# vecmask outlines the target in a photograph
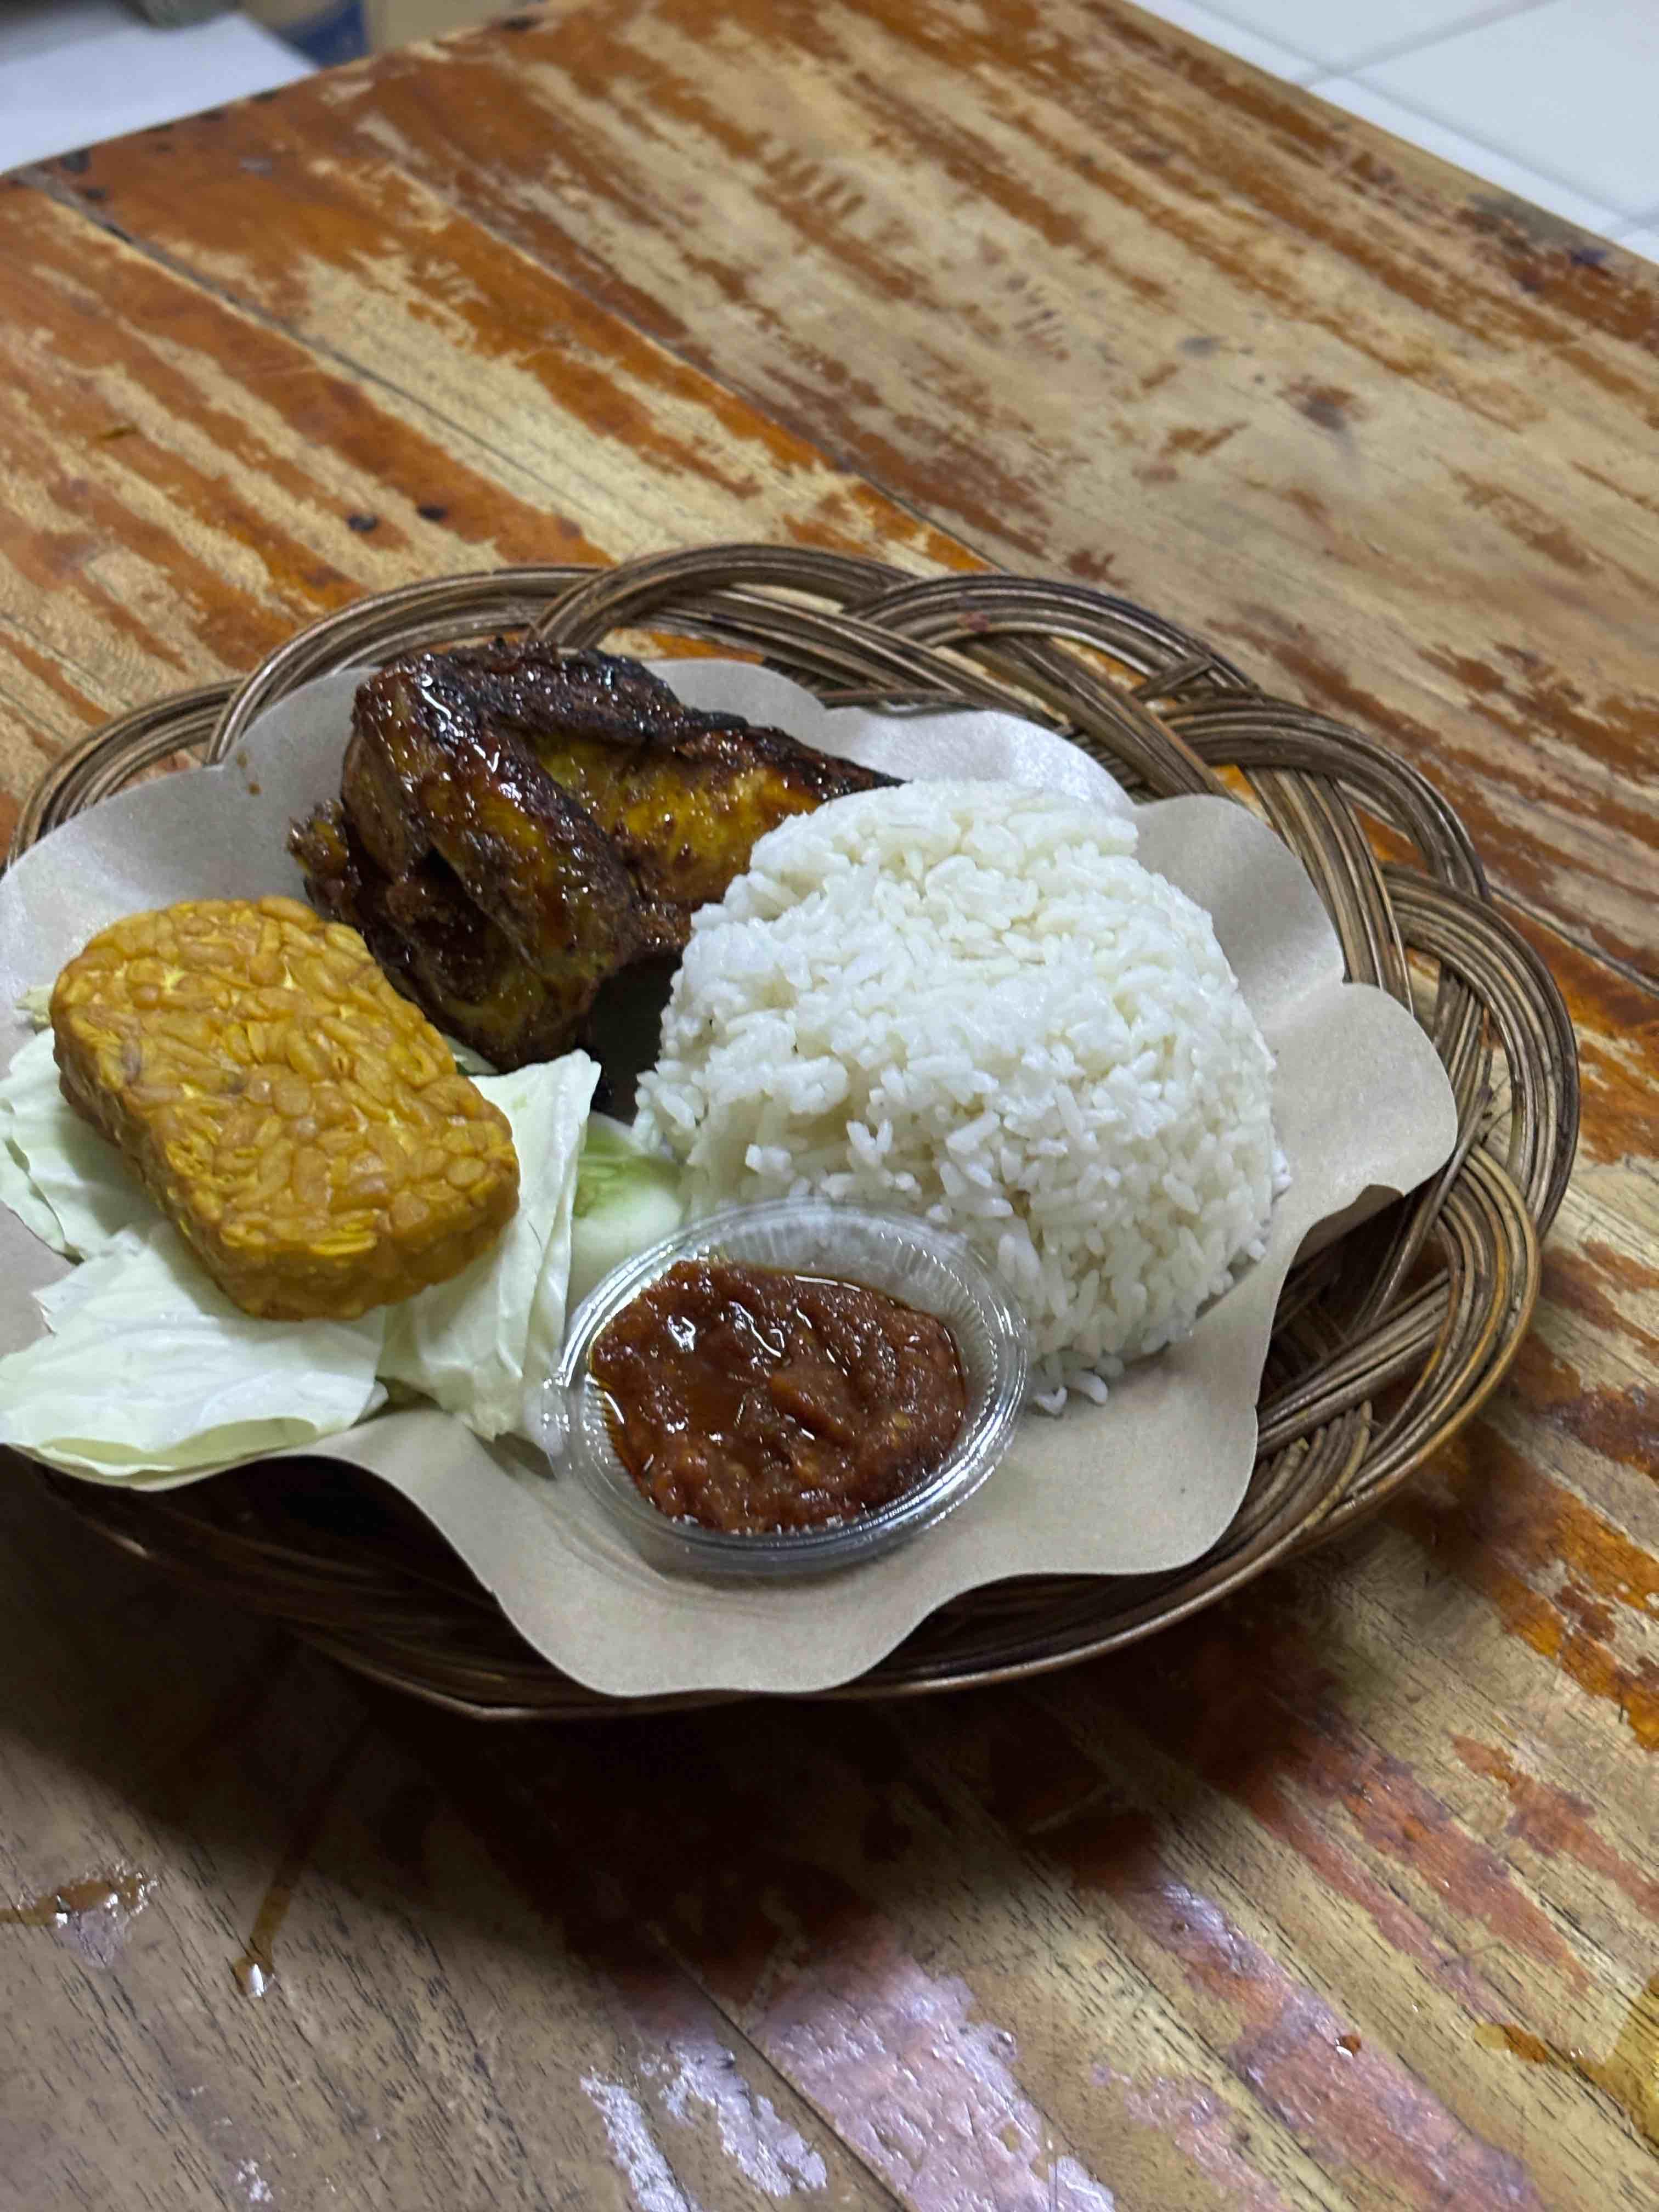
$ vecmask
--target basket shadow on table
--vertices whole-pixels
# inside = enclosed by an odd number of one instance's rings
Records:
[[[838,1955],[849,1972],[951,1894],[971,1893],[994,1917],[1035,1884],[1074,1899],[1061,1911],[1164,1921],[1179,1910],[1170,1843],[1212,1790],[1260,1807],[1304,1771],[1322,1735],[1340,1729],[1318,1656],[1328,1568],[1289,1567],[1151,1643],[1042,1681],[899,1702],[817,1705],[765,1700],[580,1725],[489,1728],[350,1679],[285,1635],[93,1546],[46,1498],[14,1487],[4,1507],[9,1662],[15,1691],[0,1729],[64,1780],[58,1809],[21,1838],[31,1856],[20,1878],[40,1887],[83,1878],[100,1853],[163,1882],[185,1866],[210,1899],[222,1894],[242,1938],[224,1962],[300,1980],[324,1968],[320,1921],[344,1913],[348,1931],[392,1919],[422,1934],[506,1940],[532,1972],[583,1968],[621,1992],[686,1973],[739,2021],[778,1969],[822,1974]]]

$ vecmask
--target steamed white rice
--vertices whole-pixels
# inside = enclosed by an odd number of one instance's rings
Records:
[[[1261,1254],[1279,1165],[1271,1116],[1272,1058],[1202,909],[1134,859],[1132,822],[1011,783],[917,783],[836,800],[765,836],[723,900],[699,910],[665,1017],[658,1067],[641,1081],[641,1132],[683,1161],[694,1212],[734,1201],[807,1194],[915,1213],[963,1236],[1009,1286],[1028,1320],[1040,1391],[1080,1388],[1098,1397],[1125,1362],[1182,1337],[1239,1262]]]

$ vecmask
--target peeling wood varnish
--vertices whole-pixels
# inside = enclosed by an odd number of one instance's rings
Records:
[[[713,17],[702,0],[635,9],[567,0],[510,43],[467,40],[217,120],[97,153],[76,189],[95,179],[105,212],[288,316],[298,311],[304,275],[253,234],[273,220],[326,222],[337,248],[419,184],[999,560],[1101,577],[1193,623],[1293,693],[1358,718],[1435,772],[1470,819],[1505,881],[1557,920],[1653,973],[1656,940],[1640,860],[1656,829],[1651,761],[1610,792],[1605,744],[1655,715],[1648,530],[1659,493],[1652,453],[1659,301],[1650,270],[1615,253],[1588,258],[1577,233],[1128,11],[1073,0],[1030,14],[954,4],[745,0]],[[205,222],[187,184],[253,148],[270,170],[247,180],[242,214]]]
[[[0,252],[6,269],[8,400],[0,435],[9,497],[0,534],[0,782],[12,809],[49,753],[90,721],[185,683],[246,668],[295,626],[362,592],[439,570],[525,560],[605,560],[688,537],[763,535],[762,514],[784,514],[803,538],[916,562],[969,557],[784,432],[474,228],[471,265],[461,258],[457,225],[411,185],[410,248],[394,254],[376,222],[331,270],[319,251],[294,280],[353,299],[355,361],[297,342],[264,314],[204,287],[41,195],[0,190]],[[134,337],[118,356],[107,343],[112,315]],[[102,434],[113,415],[129,434],[112,442]]]
[[[300,623],[380,585],[496,561],[609,558],[691,538],[795,536],[920,568],[993,559],[1106,581],[1211,634],[1255,673],[1358,723],[1424,764],[1462,810],[1516,919],[1563,984],[1583,1055],[1584,1130],[1531,1340],[1484,1416],[1376,1523],[1117,1662],[940,1705],[720,1711],[599,1730],[482,1732],[374,1700],[256,1626],[207,1613],[80,1539],[20,1483],[0,1489],[0,2003],[25,2023],[0,2106],[0,2197],[94,2205],[749,2208],[787,2202],[944,2212],[1397,2212],[1444,2206],[1644,2212],[1656,2200],[1654,1981],[1659,1954],[1659,940],[1652,890],[1659,320],[1650,272],[1123,7],[939,0],[563,0],[491,33],[386,57],[1,185],[0,830],[42,761],[117,708],[247,665]],[[54,1882],[85,1866],[148,1869],[142,1914]]]

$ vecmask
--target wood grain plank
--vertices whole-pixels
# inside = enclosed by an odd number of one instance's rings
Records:
[[[1018,1694],[844,1717],[756,1713],[653,1723],[600,1754],[580,1734],[550,1749],[550,1771],[500,1770],[486,1737],[456,1746],[474,1814],[493,1823],[531,1805],[553,1839],[580,1835],[591,1790],[603,1790],[617,1876],[640,1911],[654,1896],[680,1955],[757,2043],[914,2203],[1042,2204],[1040,2145],[1067,2202],[1093,2207],[1106,2187],[1130,2203],[1578,2204],[1593,2172],[1612,2203],[1641,2204],[1650,2154],[1583,2109],[1576,2084],[1551,2084],[1552,2128],[1537,2128],[1538,2083],[1495,2064],[1470,2032],[1479,2021],[1403,1967],[1395,1946],[1329,1911],[1309,1920],[1306,1869],[1288,1887],[1299,1915],[1287,1928],[1247,1826],[1224,1815],[1208,1835],[1192,1789],[1155,1759],[1086,1759]],[[1079,1673],[1055,1702],[1072,1711],[1154,1671],[1141,1659]],[[699,1844],[665,1899],[653,1838],[665,1825]]]
[[[316,229],[322,237],[332,238],[347,262],[368,251],[368,238],[373,228],[367,216],[362,216],[356,231],[348,227],[341,246],[341,223],[346,220],[341,214],[341,204],[346,204],[349,213],[349,194],[342,185],[326,179],[319,185],[326,214],[316,219]],[[216,227],[212,234],[222,241],[215,249],[216,281],[227,281],[233,249],[243,258],[243,263],[252,270],[258,253],[258,229],[249,216],[243,212],[229,220],[234,235],[228,243],[223,243],[223,233]],[[1628,1198],[1621,1212],[1625,1228],[1612,1228],[1621,1262],[1631,1260],[1646,1230],[1646,1196],[1628,1182],[1628,1170],[1624,1170],[1620,1186]],[[1564,1297],[1577,1297],[1580,1303],[1604,1298],[1607,1292],[1594,1286],[1599,1261],[1592,1252],[1583,1252],[1570,1266],[1565,1255],[1553,1261],[1553,1269],[1564,1287]],[[434,349],[439,368],[417,368],[426,354],[411,354],[411,364],[404,374],[412,378],[424,378],[428,390],[439,380],[453,380],[459,372],[444,344]],[[355,343],[366,343],[368,325],[387,312],[387,294],[384,288],[374,295],[372,307],[353,307]],[[1631,1136],[1631,1116],[1627,1110],[1633,1086],[1626,1086],[1620,1095],[1620,1115],[1617,1119],[1617,1140],[1627,1146]],[[1586,1146],[1595,1142],[1595,1116],[1586,1121]],[[1585,1245],[1606,1245],[1609,1239],[1586,1233]],[[308,269],[316,258],[308,248],[299,255],[299,260]],[[1614,1202],[1614,1215],[1620,1212],[1617,1194],[1596,1200],[1600,1206]],[[1578,1637],[1567,1637],[1567,1652],[1577,1651]],[[326,286],[316,280],[319,295],[331,295],[331,279]],[[1620,1051],[1632,1051],[1631,1036],[1620,1039]],[[387,222],[392,222],[397,210],[392,205],[382,210]],[[1540,1336],[1544,1336],[1552,1324],[1547,1316],[1540,1327]],[[480,251],[487,259],[494,253],[486,240]],[[1638,1436],[1627,1448],[1639,1452],[1642,1439]],[[1623,1382],[1626,1395],[1635,1386],[1628,1375]],[[1628,1025],[1628,1009],[1620,1009],[1620,1020]],[[1610,1679],[1616,1688],[1621,1679],[1616,1671]],[[1559,940],[1553,940],[1553,948],[1559,954]],[[1547,1628],[1543,1635],[1555,1635],[1555,1628]],[[139,271],[149,280],[149,270],[139,266]],[[1591,1187],[1582,1179],[1578,1190]],[[289,310],[297,311],[293,300],[289,300]],[[1489,1429],[1482,1429],[1479,1436],[1489,1436]],[[399,202],[407,213],[407,200]],[[497,285],[504,285],[504,276],[500,276]],[[1577,1208],[1577,1191],[1572,1204]],[[1610,1221],[1604,1221],[1604,1228],[1610,1228]],[[272,297],[276,288],[272,278]],[[1571,1325],[1563,1323],[1571,1334]],[[410,296],[404,292],[404,304]],[[1585,1046],[1595,1052],[1595,1045]]]
[[[0,521],[0,774],[9,781],[112,707],[247,662],[298,621],[364,588],[447,567],[788,531],[921,566],[994,556],[1114,580],[1400,742],[1457,799],[1566,989],[1585,1055],[1585,1133],[1531,1345],[1484,1418],[1382,1522],[1146,1649],[1033,1688],[886,1712],[758,1707],[591,1732],[489,1735],[361,1695],[313,1662],[80,1546],[23,1491],[0,1489],[0,1869],[19,1899],[106,1875],[113,1903],[0,1932],[0,2002],[40,2028],[0,2057],[0,2205],[82,2204],[631,2204],[659,2212],[782,2200],[1096,2212],[1358,2212],[1441,2205],[1646,2208],[1659,2136],[1656,1342],[1659,1340],[1659,1000],[1603,957],[1651,966],[1646,672],[1651,294],[1538,220],[1120,8],[1061,3],[1039,20],[952,5],[561,5],[521,30],[386,62],[94,155],[44,189],[0,191],[10,513]],[[264,1942],[276,1980],[250,1999],[231,1973]]]
[[[1655,715],[1651,598],[1659,295],[1647,268],[1113,0],[1065,0],[1037,15],[942,0],[561,2],[520,27],[286,90],[276,101],[96,152],[83,178],[118,221],[324,332],[323,302],[252,238],[343,194],[380,201],[413,179],[1001,562],[1106,581],[1212,635],[1264,680],[1358,721],[1430,769],[1466,815],[1499,880],[1569,933],[1654,973],[1658,941],[1645,882],[1659,806],[1646,732]],[[233,212],[203,215],[201,183],[235,161],[252,164]]]
[[[337,346],[319,352],[41,193],[0,188],[0,259],[9,312],[0,342],[9,383],[0,443],[9,494],[0,536],[0,806],[13,808],[49,758],[94,720],[173,689],[247,668],[297,625],[362,592],[422,575],[519,560],[600,560],[647,550],[678,535],[744,537],[777,531],[929,568],[967,556],[657,347],[409,186],[365,230],[341,240],[331,276],[296,228],[295,255],[320,286],[356,303]],[[384,226],[401,226],[410,242],[401,257],[378,249]],[[112,316],[127,336],[118,349],[107,342]],[[439,266],[449,274],[441,300],[429,281]]]
[[[1443,1957],[1401,1956],[1397,1927],[1369,1933],[1331,1844],[1274,1835],[1270,1795],[1308,1790],[1308,1829],[1343,1818],[1328,1778],[1307,1790],[1304,1752],[1272,1716],[1304,1692],[1283,1624],[1297,1619],[1346,1705],[1368,1686],[1338,1622],[1312,1626],[1292,1593],[1268,1613],[1237,1609],[1123,1662],[1070,1675],[1043,1696],[1063,1732],[1015,1695],[903,1712],[726,1715],[502,1740],[403,1708],[382,1718],[404,1756],[368,1741],[276,1951],[288,2001],[385,2057],[381,2011],[420,2013],[422,2033],[447,2043],[460,2029],[411,1990],[418,1964],[380,1928],[383,1915],[417,1919],[450,1983],[485,1976],[484,2014],[524,2035],[514,1991],[555,1982],[549,2034],[574,2040],[601,2094],[623,2085],[648,2114],[653,2083],[708,2081],[697,2052],[746,2042],[729,2027],[678,2033],[628,2071],[563,2002],[574,1971],[534,1918],[552,1914],[570,1951],[627,1992],[639,1927],[665,1940],[818,2113],[916,2206],[977,2185],[988,2203],[1024,2203],[1023,2174],[1060,2176],[1063,2201],[1270,2206],[1431,2203],[1434,2176],[1460,2178],[1464,2203],[1579,2204],[1575,2162],[1593,2152],[1613,2204],[1649,2154],[1622,2141],[1618,2114],[1540,2093],[1527,2069],[1476,2046],[1459,1948],[1485,1939],[1479,1974],[1507,2004],[1506,1976],[1540,1997],[1534,1956],[1450,1893]],[[85,1670],[137,1683],[160,1654],[167,1678],[107,1712],[80,1682],[57,1709],[26,1674],[27,1704],[55,1759],[65,1841],[101,1831],[62,1777],[117,1757],[116,1805],[154,1802],[131,1765],[149,1726],[166,1729],[174,1770],[194,1774],[207,1745],[229,1769],[170,1808],[169,1881],[216,1893],[231,1863],[215,1792],[228,1790],[253,1848],[210,1942],[227,1990],[271,1853],[270,1799],[302,1729],[310,1759],[326,1759],[347,1694],[302,1663],[290,1697],[270,1652],[254,1653],[255,1689],[226,1658],[221,1623],[192,1624],[147,1583],[132,1635],[100,1638]],[[24,1547],[46,1667],[63,1666],[52,1624],[76,1600],[113,1618],[100,1558],[69,1558],[52,1586]],[[237,2162],[287,2176],[294,2154],[268,2112],[235,2110]],[[1373,1665],[1368,1684],[1382,1729],[1417,1682]],[[1243,1800],[1201,1747],[1230,1740],[1258,1784]],[[1369,1769],[1385,1821],[1409,1778],[1393,1753]],[[1328,1679],[1317,1686],[1317,1729],[1337,1756],[1346,1738]],[[1352,2132],[1388,2091],[1396,2143]],[[1563,2039],[1596,2051],[1601,2016],[1589,2008]],[[27,1802],[38,1869],[64,1875]],[[1522,2178],[1480,2142],[1527,2145]],[[502,1883],[535,1905],[530,1927],[501,1900]],[[565,2070],[538,2087],[570,2102],[580,2087]],[[481,1859],[445,1832],[450,1820],[482,1837]],[[140,2111],[159,2093],[141,2068],[131,2099]],[[156,1860],[118,1819],[129,1860]],[[215,2070],[201,2042],[189,2047],[197,2078]],[[634,2014],[662,2017],[662,1998],[633,1998]]]
[[[58,1925],[0,1925],[0,2005],[30,2028],[0,2047],[0,2203],[9,2209],[361,2205],[404,2212],[416,2205],[672,2212],[696,2203],[753,2211],[797,2194],[848,2212],[873,2212],[893,2201],[646,1933],[596,1917],[588,1899],[516,1883],[510,1863],[535,1863],[532,1838],[488,1849],[339,1674],[278,1636],[179,1595],[45,1512],[12,1462],[0,1498],[7,1698],[0,1729],[0,1892],[26,1899],[78,1884],[87,1901]],[[269,1984],[257,1996],[236,1970],[259,1923]]]

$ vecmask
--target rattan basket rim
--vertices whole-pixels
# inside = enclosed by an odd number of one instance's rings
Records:
[[[1291,1278],[1260,1404],[1261,1456],[1239,1516],[1211,1554],[1170,1577],[998,1587],[946,1608],[839,1697],[917,1693],[1042,1672],[1141,1638],[1230,1594],[1273,1563],[1371,1514],[1481,1407],[1515,1358],[1539,1291],[1539,1244],[1564,1194],[1577,1131],[1577,1059],[1571,1022],[1548,969],[1493,905],[1473,841],[1431,781],[1375,738],[1265,692],[1194,633],[1126,599],[1080,585],[991,572],[922,577],[881,563],[781,545],[720,545],[676,550],[606,568],[556,563],[423,580],[353,602],[295,634],[239,684],[214,683],[115,719],[52,766],[23,805],[9,857],[179,753],[222,761],[264,709],[313,677],[412,648],[532,627],[571,648],[652,635],[759,657],[836,703],[1001,705],[1060,727],[1143,794],[1222,790],[1258,809],[1304,861],[1334,919],[1352,975],[1395,993],[1426,1029],[1445,1062],[1460,1110],[1458,1151],[1434,1182]],[[365,1674],[476,1717],[571,1717],[616,1711],[520,1646],[487,1598],[368,1495],[351,1532],[316,1527],[301,1498],[258,1482],[256,1470],[160,1502],[41,1476],[58,1498],[112,1541],[177,1576],[271,1615]]]

